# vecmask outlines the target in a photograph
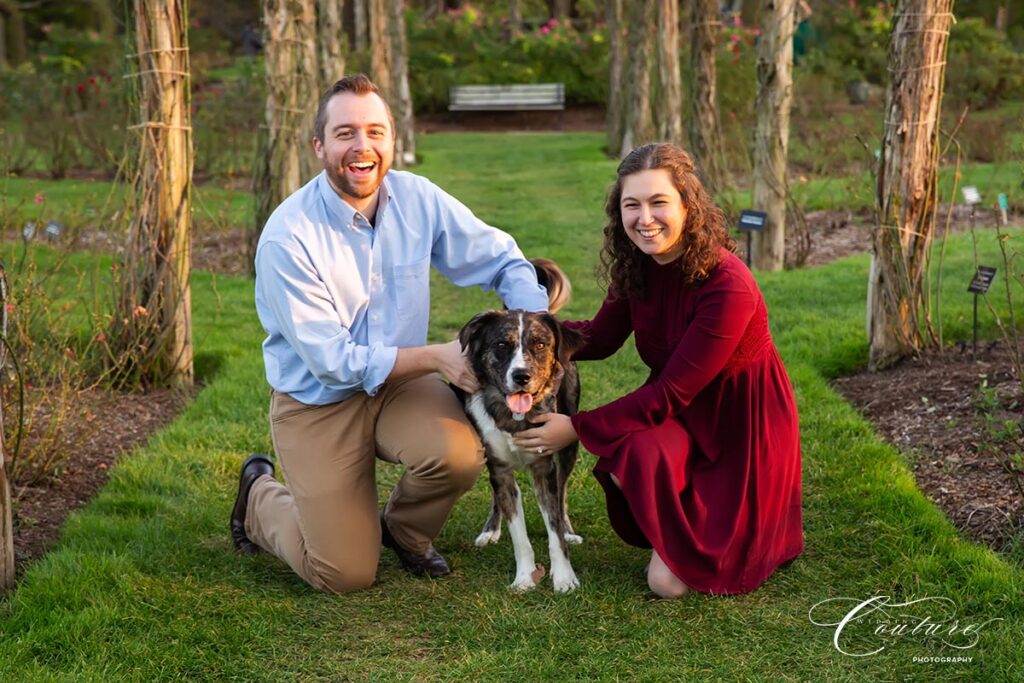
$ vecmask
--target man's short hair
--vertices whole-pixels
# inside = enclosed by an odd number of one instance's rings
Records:
[[[365,74],[360,73],[344,77],[337,81],[324,92],[320,98],[316,114],[314,126],[314,136],[322,142],[325,136],[325,129],[327,122],[327,107],[330,100],[336,95],[342,93],[352,93],[358,95],[377,94],[384,104],[392,131],[394,131],[394,121],[389,104],[380,91],[377,85],[372,82]]]

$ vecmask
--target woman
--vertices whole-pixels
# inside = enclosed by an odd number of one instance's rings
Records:
[[[642,387],[604,406],[572,416],[545,414],[540,426],[520,433],[518,445],[551,453],[577,438],[599,459],[593,472],[604,488],[611,525],[625,542],[653,550],[646,574],[650,588],[660,597],[675,598],[692,589],[715,594],[739,594],[757,589],[774,570],[802,552],[801,461],[797,412],[791,386],[769,332],[764,300],[750,271],[733,253],[723,216],[697,178],[690,155],[671,144],[651,144],[636,149],[621,163],[606,205],[602,272],[609,285],[607,298],[593,320],[566,323],[584,334],[587,341],[575,360],[598,360],[612,355],[633,332],[640,357],[652,370]]]

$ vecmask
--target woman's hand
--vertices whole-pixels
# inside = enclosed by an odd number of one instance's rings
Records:
[[[555,413],[545,413],[531,419],[541,425],[513,435],[513,442],[522,449],[536,453],[549,455],[567,446],[577,440],[578,436],[572,424],[569,416]]]

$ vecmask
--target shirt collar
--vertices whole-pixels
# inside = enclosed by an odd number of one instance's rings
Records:
[[[318,175],[318,189],[331,215],[338,221],[337,225],[347,227],[355,225],[356,210],[343,200],[330,183],[325,170]],[[375,225],[379,226],[385,210],[390,201],[391,191],[389,180],[390,170],[388,171],[379,189],[378,205],[376,213]]]

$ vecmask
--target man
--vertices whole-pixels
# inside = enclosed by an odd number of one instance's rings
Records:
[[[478,388],[457,341],[425,346],[429,312],[429,271],[431,264],[455,284],[496,290],[508,307],[546,311],[547,297],[534,272],[510,236],[477,220],[467,208],[424,178],[393,170],[394,128],[390,110],[369,78],[359,74],[339,80],[321,96],[312,144],[325,171],[284,201],[268,219],[256,252],[256,308],[268,336],[263,345],[267,379],[272,388],[270,411],[272,441],[288,487],[278,482],[268,456],[252,455],[243,465],[230,527],[236,549],[249,554],[265,549],[287,562],[298,575],[317,589],[338,593],[367,587],[374,582],[382,542],[395,551],[405,570],[438,578],[451,570],[432,546],[457,499],[473,485],[483,465],[483,448],[455,396],[437,373],[469,392]],[[383,512],[378,512],[374,457],[406,466]]]

